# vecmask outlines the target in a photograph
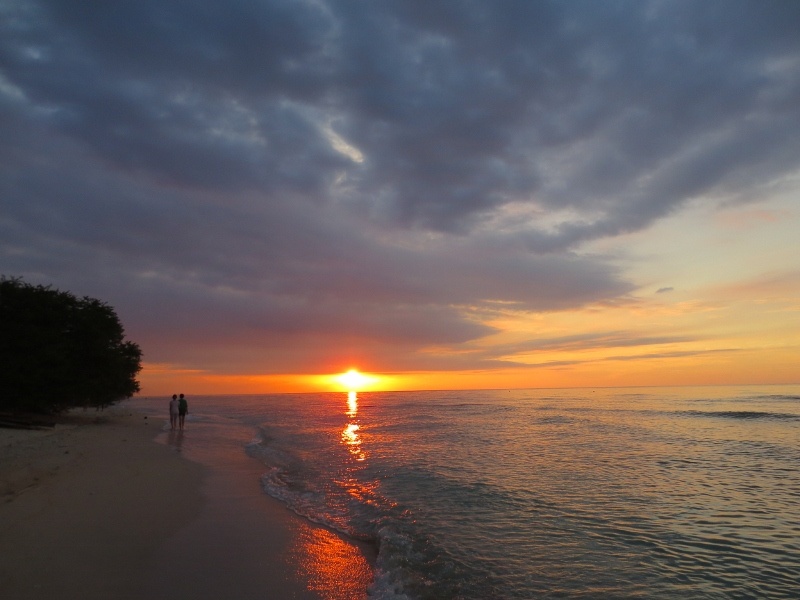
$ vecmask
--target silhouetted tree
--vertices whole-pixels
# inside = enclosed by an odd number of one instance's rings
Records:
[[[140,389],[135,377],[141,368],[141,352],[137,344],[124,340],[124,330],[115,312],[108,304],[89,297],[77,298],[70,293],[25,283],[17,278],[0,277],[0,410],[54,412],[77,406],[91,406],[102,407],[131,396]]]

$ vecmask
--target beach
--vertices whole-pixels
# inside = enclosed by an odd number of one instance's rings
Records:
[[[371,573],[365,550],[324,529],[315,527],[263,493],[258,483],[260,465],[240,451],[214,447],[206,441],[202,457],[206,464],[191,457],[192,434],[165,432],[165,416],[141,411],[132,400],[102,411],[74,411],[59,419],[55,427],[38,430],[0,430],[0,597],[22,600],[40,598],[127,599],[150,598],[256,598],[339,599],[364,597]]]
[[[73,412],[53,428],[40,431],[0,430],[0,599],[246,599],[389,600],[575,598],[587,599],[760,598],[795,600],[800,566],[800,508],[792,478],[800,457],[800,386],[705,387],[690,388],[634,388],[190,396],[185,432],[168,430],[166,398],[137,398],[102,412]]]

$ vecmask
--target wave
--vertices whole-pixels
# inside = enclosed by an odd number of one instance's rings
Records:
[[[800,421],[800,415],[788,413],[782,413],[759,411],[708,411],[688,410],[678,412],[679,415],[715,418],[722,418],[748,420],[771,420],[794,421]]]

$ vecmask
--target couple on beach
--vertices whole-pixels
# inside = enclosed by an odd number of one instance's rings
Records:
[[[182,392],[179,399],[176,394],[173,394],[172,399],[169,404],[170,423],[172,431],[176,429],[176,426],[183,430],[184,426],[185,417],[188,412],[188,403]]]

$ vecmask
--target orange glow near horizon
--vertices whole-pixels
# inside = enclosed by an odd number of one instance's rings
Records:
[[[333,376],[333,378],[343,391],[357,391],[378,389],[381,378],[375,375],[369,374],[364,374],[355,369],[350,369],[347,372]]]
[[[797,358],[800,348],[795,344],[786,344],[769,350],[724,340],[730,344],[727,348],[719,342],[708,348],[697,348],[698,344],[684,343],[675,348],[650,349],[650,356],[639,358],[627,349],[571,348],[527,356],[514,356],[517,361],[530,361],[529,365],[490,370],[450,371],[419,371],[400,373],[360,374],[364,379],[356,379],[358,389],[352,389],[349,376],[343,379],[343,374],[228,375],[202,371],[172,368],[168,365],[145,365],[138,378],[141,384],[140,396],[170,396],[174,393],[202,395],[400,391],[429,390],[549,388],[725,385],[790,385],[798,383]]]
[[[348,391],[356,391],[362,388],[367,381],[366,377],[354,369],[351,369],[343,374],[337,376],[337,380],[345,386]]]

